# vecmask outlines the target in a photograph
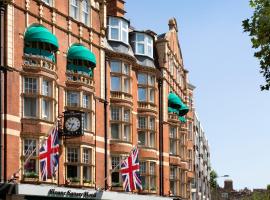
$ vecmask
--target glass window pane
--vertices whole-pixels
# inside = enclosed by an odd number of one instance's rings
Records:
[[[151,175],[155,175],[155,163],[154,162],[150,162],[150,173]]]
[[[37,79],[35,78],[31,78],[25,77],[24,80],[24,92],[27,93],[32,94],[36,94],[37,92]]]
[[[67,94],[67,105],[73,107],[78,107],[79,105],[79,93],[77,92],[72,92],[68,91]]]
[[[50,105],[50,101],[46,99],[43,98],[42,101],[42,118],[48,120],[50,119],[50,112],[51,114]]]
[[[67,178],[78,178],[78,166],[71,165],[67,165]]]
[[[130,73],[130,66],[129,65],[125,63],[123,69],[123,74],[129,75]]]
[[[138,140],[139,144],[144,146],[146,143],[146,136],[145,132],[141,131],[139,131],[138,134]]]
[[[110,64],[111,68],[111,72],[119,72],[120,74],[121,70],[121,62],[119,61],[111,61]]]
[[[137,43],[137,53],[140,54],[145,54],[145,48],[144,44]]]
[[[154,103],[155,101],[155,91],[152,87],[150,90],[150,102]]]
[[[37,107],[37,99],[32,97],[24,97],[24,116],[29,117],[36,117],[37,115],[36,111]]]
[[[144,35],[142,34],[138,34],[140,33],[136,34],[137,43],[138,42],[144,42]]]
[[[50,92],[51,88],[50,86],[50,82],[46,80],[43,80],[42,85],[42,95],[46,96],[50,96]]]
[[[150,142],[149,146],[151,147],[155,147],[155,133],[154,132],[150,132]]]
[[[146,88],[139,88],[138,91],[138,100],[141,101],[146,101],[147,100],[146,95]]]
[[[124,78],[124,92],[129,93],[130,91],[130,79],[128,78]]]
[[[130,110],[124,110],[124,121],[126,122],[130,122]]]
[[[111,17],[110,18],[110,25],[113,26],[119,26],[120,21],[119,20],[119,19]]]
[[[118,77],[112,76],[111,79],[111,90],[114,91],[121,91],[121,81],[120,77]]]
[[[155,118],[151,117],[150,118],[149,129],[151,130],[155,130]]]
[[[145,161],[141,161],[139,162],[140,166],[140,172],[141,174],[145,174],[146,172],[146,162]]]
[[[89,130],[90,128],[90,114],[88,113],[83,113],[82,117],[84,118],[82,118],[83,122],[83,126],[84,130]]]
[[[90,106],[89,101],[90,97],[89,96],[84,94],[83,97],[83,108],[89,108]]]
[[[127,43],[128,43],[128,31],[123,29],[122,30],[122,42]]]
[[[150,86],[154,86],[155,84],[155,76],[149,76],[149,84]]]
[[[111,107],[111,120],[120,120],[120,108],[118,107]]]
[[[67,149],[68,153],[67,158],[68,162],[78,162],[78,148],[69,148]]]
[[[120,125],[118,124],[111,124],[111,137],[114,139],[120,139],[119,136],[120,129]]]
[[[32,139],[25,139],[24,142],[24,155],[27,156],[28,156],[32,154],[32,156],[36,156],[36,140]],[[34,150],[34,154],[33,152]]]
[[[139,117],[138,120],[138,127],[141,129],[146,129],[146,117]]]
[[[88,166],[83,166],[83,180],[86,181],[91,181],[92,179],[91,168]]]
[[[115,28],[111,28],[111,39],[118,40],[119,40],[119,29]]]
[[[118,166],[120,161],[120,157],[116,156],[112,156],[112,161],[111,159],[112,163],[112,169],[113,169]]]
[[[111,174],[112,180],[112,186],[120,186],[119,183],[120,183],[119,172],[112,172],[112,176]]]
[[[130,125],[124,125],[124,133],[123,140],[128,141],[130,141]]]
[[[37,173],[37,160],[35,159],[30,159],[25,163],[24,168],[24,172],[26,176],[27,174],[28,173],[33,173],[33,172]]]
[[[140,73],[139,75],[138,73],[138,84],[147,84],[147,75],[145,74]]]

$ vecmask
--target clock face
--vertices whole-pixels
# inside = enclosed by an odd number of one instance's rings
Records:
[[[65,128],[69,131],[75,132],[76,131],[80,128],[81,124],[79,119],[76,117],[71,117],[67,119],[65,123]]]

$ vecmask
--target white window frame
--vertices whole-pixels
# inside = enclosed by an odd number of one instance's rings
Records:
[[[140,55],[148,56],[149,57],[153,58],[153,38],[150,36],[144,33],[136,33],[135,36],[135,54]],[[138,50],[138,46],[139,44],[143,44],[144,46],[144,52],[142,53],[141,54]],[[140,41],[137,39],[141,36],[143,36],[144,40],[142,41]],[[150,51],[148,50],[151,49]]]
[[[85,24],[85,25],[89,25],[90,17],[90,5],[88,0],[82,0],[81,3],[81,22]],[[86,3],[86,8],[87,10],[84,9],[83,1],[84,2]],[[87,16],[85,20],[87,21],[83,21],[84,17],[82,16],[86,15]]]
[[[129,40],[129,36],[128,32],[129,26],[128,22],[127,22],[124,20],[120,18],[114,17],[109,17],[108,30],[109,30],[108,33],[108,39],[114,41],[118,41],[122,42],[126,44],[128,44]],[[118,29],[118,37],[117,39],[113,39],[111,36],[111,29],[113,28]],[[112,20],[116,20],[118,21],[118,25],[112,25]],[[127,36],[126,41],[124,41],[123,33],[127,34]],[[125,29],[125,24],[128,27],[126,28]]]
[[[80,0],[70,0],[69,4],[70,8],[70,16],[75,19],[78,20],[79,20],[79,15],[80,11],[79,7],[80,9]],[[71,12],[72,8],[75,8],[77,10],[76,15],[77,16],[71,16]],[[77,2],[77,5],[73,4],[73,2]]]

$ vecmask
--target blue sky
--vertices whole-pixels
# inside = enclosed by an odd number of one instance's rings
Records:
[[[195,95],[196,110],[202,123],[210,144],[212,166],[219,175],[229,174],[234,183],[235,189],[247,188],[263,188],[270,183],[270,161],[269,157],[270,147],[269,121],[270,117],[270,97],[269,92],[262,92],[259,87],[264,81],[259,71],[258,61],[254,58],[249,36],[243,32],[241,25],[243,19],[251,16],[252,12],[249,6],[248,0],[145,0],[126,0],[126,18],[130,19],[131,25],[138,29],[151,29],[159,34],[168,31],[168,19],[172,17],[177,18],[180,42],[183,55],[185,68],[189,70],[190,82],[196,86]],[[219,178],[219,182],[222,187],[224,178]]]

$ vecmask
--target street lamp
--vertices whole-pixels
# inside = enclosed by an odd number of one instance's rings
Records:
[[[222,176],[218,176],[217,178],[229,177],[229,175],[224,175]]]

